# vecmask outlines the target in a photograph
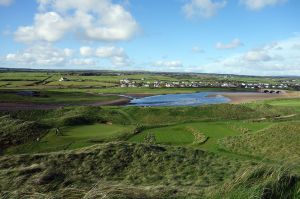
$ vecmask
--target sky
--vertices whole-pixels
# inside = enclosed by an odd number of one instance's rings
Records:
[[[176,72],[213,73],[251,75],[300,75],[300,0],[294,0],[25,0],[0,0],[0,67],[13,68],[54,69],[107,70],[139,70],[159,72]]]

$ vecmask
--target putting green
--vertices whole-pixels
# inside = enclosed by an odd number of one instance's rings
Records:
[[[32,143],[20,146],[16,148],[9,149],[8,153],[29,153],[46,152],[64,150],[79,148],[88,146],[92,145],[106,141],[111,141],[116,139],[128,133],[134,132],[134,126],[111,125],[103,124],[95,124],[93,125],[89,125],[70,127],[66,127],[61,129],[62,136],[57,136],[54,129],[52,130],[44,137],[38,142],[37,141]]]
[[[225,137],[238,135],[244,133],[254,133],[261,129],[266,128],[272,124],[269,122],[260,122],[238,121],[226,121],[222,122],[204,122],[188,123],[160,128],[156,128],[143,131],[143,132],[133,136],[128,141],[137,142],[144,142],[145,137],[150,133],[154,134],[156,139],[156,143],[160,144],[177,145],[186,145],[193,144],[195,138],[193,134],[190,129],[195,129],[195,131],[204,134],[208,139],[205,143],[198,146],[199,147],[211,151],[217,151],[218,147],[218,140]]]

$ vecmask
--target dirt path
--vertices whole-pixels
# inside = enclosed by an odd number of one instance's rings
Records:
[[[298,114],[292,114],[290,115],[283,116],[275,117],[275,119],[284,119],[293,117],[297,115]]]

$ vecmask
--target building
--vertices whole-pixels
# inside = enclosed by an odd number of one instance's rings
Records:
[[[63,77],[62,76],[59,80],[59,82],[69,81],[67,78]]]

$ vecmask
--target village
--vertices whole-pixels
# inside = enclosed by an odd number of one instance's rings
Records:
[[[187,81],[170,81],[172,82],[164,81],[156,81],[152,82],[148,81],[144,81],[144,79],[138,80],[123,79],[121,80],[120,81],[119,86],[123,88],[129,87],[130,88],[136,88],[140,87],[147,88],[235,88],[256,89],[283,89],[296,88],[300,87],[300,84],[293,83],[292,81],[290,82],[284,82],[276,84],[264,83],[255,83],[237,82],[215,81],[217,82]]]

